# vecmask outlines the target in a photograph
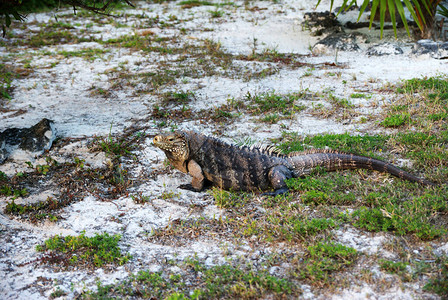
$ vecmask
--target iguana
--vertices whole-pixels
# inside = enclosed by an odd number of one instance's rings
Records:
[[[425,185],[433,185],[432,182],[417,177],[391,164],[372,158],[328,150],[313,150],[301,152],[293,152],[286,155],[273,146],[238,146],[229,144],[215,138],[192,131],[179,131],[174,133],[156,135],[153,140],[154,145],[163,150],[171,164],[177,169],[192,176],[191,184],[181,185],[180,188],[196,191],[201,191],[207,182],[224,189],[248,191],[265,191],[273,188],[274,192],[266,193],[273,195],[285,193],[288,189],[285,180],[294,177],[300,177],[308,174],[317,167],[322,167],[327,171],[332,171],[346,169],[366,169],[389,173],[397,177]]]

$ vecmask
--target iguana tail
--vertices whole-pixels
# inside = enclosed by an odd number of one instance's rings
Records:
[[[389,163],[369,157],[359,156],[351,154],[341,153],[329,150],[311,150],[313,151],[299,152],[294,152],[287,155],[288,158],[294,167],[294,175],[299,177],[307,174],[317,167],[322,167],[327,171],[331,171],[349,169],[362,169],[375,170],[381,172],[388,173],[399,178],[413,182],[417,182],[424,185],[435,185],[434,183],[424,179],[415,176]]]

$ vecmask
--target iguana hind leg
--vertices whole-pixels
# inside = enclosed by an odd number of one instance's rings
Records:
[[[291,172],[287,167],[282,165],[280,165],[273,167],[268,173],[268,178],[270,182],[270,183],[274,190],[273,192],[267,192],[262,194],[265,195],[269,195],[274,196],[286,193],[288,192],[288,188],[286,184],[285,180],[290,178],[292,177],[292,173]]]
[[[188,170],[188,174],[189,174],[193,177],[192,180],[191,184],[183,184],[179,186],[180,188],[184,189],[198,192],[202,190],[204,188],[204,184],[205,178],[203,174],[202,169],[194,160],[190,160],[187,166]]]

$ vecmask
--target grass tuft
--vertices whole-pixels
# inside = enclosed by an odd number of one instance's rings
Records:
[[[58,258],[51,262],[67,267],[70,266],[81,266],[89,268],[96,267],[100,267],[111,264],[122,265],[129,261],[131,257],[129,254],[122,255],[117,243],[121,239],[121,235],[114,235],[112,236],[107,233],[101,234],[97,234],[93,237],[86,237],[84,231],[78,236],[67,236],[57,235],[36,246],[36,250],[40,252],[49,251],[54,254],[59,254]],[[45,256],[43,256],[42,262],[45,262]]]
[[[355,249],[339,244],[331,242],[320,242],[314,245],[307,247],[307,253],[306,257],[297,267],[295,275],[296,276],[301,279],[305,279],[315,285],[322,286],[329,284],[331,282],[332,276],[335,276],[333,272],[342,270],[353,265],[359,255]]]

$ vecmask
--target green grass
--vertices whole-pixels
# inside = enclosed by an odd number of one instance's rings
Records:
[[[437,121],[446,120],[448,117],[448,113],[446,112],[441,112],[439,113],[430,114],[426,117],[431,121]]]
[[[65,44],[78,43],[92,41],[92,39],[79,37],[78,35],[66,30],[55,30],[50,23],[47,27],[43,28],[36,34],[31,35],[28,39],[22,39],[18,40],[17,44],[24,46],[36,47],[37,48],[45,46],[54,45]]]
[[[238,245],[249,243],[253,248],[276,247],[285,255],[271,265],[254,266],[230,263],[213,267],[192,259],[178,265],[182,272],[172,273],[168,267],[159,272],[139,271],[120,283],[105,285],[99,283],[97,292],[85,292],[86,298],[140,298],[149,297],[171,299],[194,298],[242,298],[297,297],[301,295],[296,287],[304,283],[319,287],[331,285],[338,289],[337,279],[349,276],[347,270],[356,263],[359,255],[354,249],[330,241],[339,228],[355,228],[361,232],[383,232],[408,244],[410,253],[429,240],[435,244],[445,242],[447,220],[446,187],[427,188],[374,172],[360,170],[329,173],[316,169],[308,177],[288,180],[290,194],[286,196],[268,197],[245,193],[223,191],[215,188],[210,191],[215,205],[224,211],[226,217],[214,218],[175,219],[164,228],[159,228],[148,238],[150,242],[168,244],[173,240],[189,247],[194,240],[205,239]],[[131,35],[99,42],[109,49],[86,49],[55,53],[67,57],[82,57],[90,61],[103,56],[114,48],[137,52],[145,58],[163,56],[154,70],[136,73],[122,65],[107,73],[111,78],[112,90],[127,86],[137,93],[148,93],[160,98],[161,104],[154,107],[153,117],[163,119],[167,124],[191,118],[191,108],[187,105],[196,98],[193,92],[175,89],[169,86],[195,78],[218,75],[249,80],[268,77],[278,71],[277,65],[286,65],[291,68],[309,66],[301,63],[297,56],[278,52],[274,49],[250,55],[232,55],[224,51],[220,44],[205,40],[184,43],[177,37],[158,36],[148,32],[143,35]],[[277,141],[285,152],[306,150],[312,148],[327,148],[379,158],[394,162],[400,159],[410,159],[410,164],[405,169],[441,184],[448,181],[448,129],[446,125],[448,110],[448,90],[446,77],[407,80],[382,117],[369,116],[368,120],[375,120],[381,127],[394,128],[394,134],[358,135],[354,133],[337,135],[300,136],[286,133]],[[33,167],[34,181],[19,179],[20,185],[12,184],[5,174],[0,173],[0,191],[4,196],[25,198],[28,187],[40,180],[54,180],[64,191],[60,198],[80,199],[87,193],[102,195],[104,190],[115,195],[128,195],[126,170],[118,166],[118,160],[124,156],[132,158],[136,145],[129,136],[116,137],[111,135],[97,139],[95,149],[105,151],[115,162],[103,170],[89,170],[80,159],[69,167],[58,166],[57,171],[44,165]],[[97,235],[95,242],[81,234],[77,237],[53,237],[37,248],[47,251],[41,262],[71,266],[119,266],[129,257],[118,249],[118,236]],[[301,99],[309,99],[309,92],[301,91],[292,94],[267,93],[253,94],[218,108],[208,115],[201,115],[200,121],[214,120],[226,125],[244,112],[258,117],[260,121],[273,124],[288,118],[295,118],[305,107],[298,104]],[[42,26],[43,32],[32,36],[30,41],[22,44],[37,47],[82,41],[73,31],[73,25],[65,21]],[[48,199],[34,206],[18,204],[13,201],[7,203],[5,213],[16,216],[24,216],[29,221],[39,217],[53,219],[52,211],[61,207],[60,199]],[[430,277],[425,290],[442,295],[447,289],[447,260],[440,259],[424,275]],[[416,280],[409,270],[416,264],[395,252],[399,261],[378,260],[372,263],[385,272],[398,275],[403,280]],[[331,104],[333,115],[345,111],[356,111],[351,99],[369,98],[370,94],[354,93],[343,99],[328,93],[319,97]],[[146,26],[179,30],[178,25],[184,22],[171,15],[167,21],[164,17],[145,18],[142,14],[142,28]],[[270,62],[273,67],[254,71],[239,68],[234,60]],[[9,99],[15,71],[2,66],[0,79]],[[280,266],[288,263],[281,278],[269,275],[268,266]],[[150,197],[137,193],[132,198],[136,204],[152,203]],[[184,1],[180,5],[219,5],[201,1]],[[93,246],[96,242],[116,251],[108,254]],[[159,197],[170,202],[178,194],[165,192]],[[209,11],[211,18],[222,17],[223,10]],[[97,89],[98,94],[107,95],[107,91]],[[191,210],[203,208],[191,203]],[[166,106],[182,106],[172,110]],[[29,65],[32,59],[28,57],[25,63]]]
[[[88,48],[84,48],[86,49],[82,49],[74,51],[61,51],[57,52],[58,55],[62,55],[66,58],[75,57],[80,57],[92,62],[99,58],[102,58],[104,54],[105,54],[111,51],[107,49]],[[44,55],[54,55],[54,53],[50,52],[45,52]]]
[[[185,8],[188,8],[198,6],[210,6],[214,5],[213,3],[208,1],[192,0],[185,0],[179,2],[178,5],[180,5]]]
[[[275,140],[277,143],[283,140],[287,140],[278,146],[285,153],[297,151],[303,151],[310,148],[323,149],[328,148],[346,153],[350,153],[372,157],[387,161],[388,153],[394,149],[401,149],[401,156],[412,160],[415,168],[422,169],[429,173],[429,178],[438,182],[447,182],[448,178],[445,173],[448,166],[448,152],[445,150],[448,145],[448,130],[443,130],[436,133],[410,132],[399,133],[395,135],[351,135],[347,133],[343,134],[328,134],[312,136],[302,136],[292,133],[284,133],[280,140]]]
[[[281,120],[281,116],[275,113],[273,114],[271,114],[261,117],[260,120],[262,122],[273,124],[275,124],[279,121]]]
[[[230,209],[241,207],[247,204],[250,200],[250,194],[246,194],[236,193],[220,189],[221,188],[214,187],[213,188],[209,190],[209,192],[213,197],[215,201],[215,204],[220,208]]]
[[[108,233],[96,234],[92,237],[85,236],[85,231],[78,236],[67,236],[57,235],[36,246],[36,250],[40,252],[46,252],[48,251],[55,255],[49,256],[52,260],[50,262],[58,266],[66,266],[64,267],[75,266],[79,267],[81,266],[90,268],[95,267],[100,267],[111,264],[118,265],[123,265],[131,259],[131,255],[127,254],[123,255],[118,247],[118,243],[121,238],[121,235],[109,235]],[[43,255],[43,263],[49,258]]]
[[[410,122],[410,115],[406,113],[403,114],[397,114],[391,115],[385,118],[380,124],[385,127],[387,128],[390,127],[398,127]]]
[[[0,99],[11,99],[11,95],[10,94],[12,90],[12,86],[11,85],[12,81],[16,76],[13,71],[11,67],[9,67],[4,64],[0,64]]]
[[[308,246],[307,251],[306,258],[298,264],[297,268],[294,275],[301,279],[308,281],[315,285],[322,286],[330,283],[335,272],[340,271],[353,265],[358,257],[358,253],[355,249],[339,244],[331,242],[320,242],[315,245]]]
[[[281,95],[283,94],[278,94],[272,91],[264,93],[252,95],[249,92],[246,96],[246,101],[249,103],[248,108],[251,113],[255,115],[264,114],[269,112],[274,113],[279,113],[290,116],[295,113],[304,109],[302,107],[295,104],[298,99],[302,98],[304,94],[299,92]]]
[[[112,125],[111,123],[109,135],[106,137],[97,137],[94,141],[92,147],[95,150],[100,150],[106,153],[106,154],[114,159],[118,159],[121,157],[129,157],[133,158],[134,156],[131,152],[137,148],[138,141],[144,137],[139,135],[129,136],[118,136],[116,137],[112,135]]]
[[[403,147],[405,150],[405,157],[410,158],[415,163],[416,167],[432,169],[434,172],[434,167],[448,167],[448,153],[446,150],[448,143],[448,130],[444,130],[437,133],[425,133],[419,132],[401,133],[394,137],[390,137],[390,144]]]
[[[447,129],[445,120],[448,112],[448,80],[446,76],[416,78],[404,81],[397,89],[397,98],[386,107],[383,119],[379,124],[385,127],[389,127],[398,128],[404,130],[417,130],[423,132],[430,132]]]
[[[444,256],[438,258],[436,262],[436,266],[435,270],[436,270],[427,283],[424,287],[424,290],[427,291],[433,292],[439,295],[443,298],[448,297],[448,257]]]
[[[10,215],[20,216],[29,221],[34,222],[45,220],[49,220],[53,222],[57,221],[59,217],[51,212],[64,206],[64,203],[49,196],[45,201],[40,201],[36,203],[30,204],[16,204],[14,200],[10,202],[8,202],[3,212]],[[22,197],[28,195],[26,189],[23,189],[20,196]]]
[[[406,93],[418,93],[430,91],[432,93],[436,94],[441,94],[448,93],[448,79],[444,76],[440,76],[436,77],[432,77],[416,78],[404,81],[403,85],[397,89],[397,92]]]
[[[301,92],[285,94],[278,94],[273,91],[253,95],[248,92],[245,101],[241,101],[243,105],[251,115],[264,115],[259,120],[263,122],[274,124],[283,119],[292,118],[297,113],[305,109],[305,106],[296,104],[296,101],[302,98],[306,94]],[[240,105],[239,108],[243,108]]]
[[[118,38],[110,39],[102,42],[103,44],[108,45],[112,45],[120,48],[122,47],[127,48],[131,48],[135,50],[141,50],[147,52],[157,52],[171,54],[175,51],[173,49],[169,48],[165,42],[170,40],[167,38],[160,38],[150,36],[130,35],[123,35]],[[152,45],[153,43],[157,45]],[[163,44],[159,46],[158,44]]]
[[[403,235],[412,234],[423,240],[432,240],[446,234],[447,230],[441,226],[435,224],[434,215],[440,212],[444,213],[448,211],[448,206],[444,194],[443,189],[435,193],[431,191],[424,192],[420,195],[410,196],[404,190],[402,195],[395,195],[391,193],[379,195],[378,198],[369,193],[367,199],[370,203],[374,203],[371,208],[365,207],[361,207],[355,210],[350,214],[351,222],[353,226],[371,231],[392,231],[399,235]],[[412,197],[404,202],[402,196]]]
[[[290,242],[305,241],[309,237],[321,234],[338,227],[338,223],[335,219],[313,217],[303,212],[303,206],[296,204],[291,204],[292,196],[278,196],[274,198],[270,198],[263,202],[262,206],[264,211],[258,218],[254,219],[244,212],[251,209],[250,198],[248,194],[242,195],[218,189],[213,189],[212,194],[218,207],[232,209],[231,214],[232,217],[222,221],[221,226],[229,226],[235,228],[236,238],[240,235],[244,237],[256,236],[267,242],[282,241]]]
[[[311,136],[300,136],[294,133],[284,133],[282,139],[287,140],[278,147],[286,153],[297,151],[303,151],[310,148],[323,149],[327,147],[331,149],[343,152],[352,153],[369,156],[377,156],[376,152],[381,152],[384,148],[385,144],[389,137],[384,135],[352,135],[348,133],[340,134],[327,134]]]
[[[328,100],[334,107],[339,108],[346,109],[353,108],[354,106],[351,102],[350,100],[344,98],[340,98],[333,95],[334,94],[329,94],[328,99]]]
[[[352,213],[341,219],[344,221],[348,220],[353,226],[371,231],[384,231],[393,232],[398,235],[412,235],[423,240],[432,240],[447,234],[446,230],[438,224],[444,219],[443,215],[448,209],[445,198],[446,188],[443,184],[434,190],[428,189],[403,180],[395,179],[393,184],[375,187],[375,183],[363,182],[349,171],[328,174],[316,169],[311,175],[304,178],[294,178],[287,181],[288,186],[291,190],[299,192],[303,204],[317,206],[326,206],[330,205],[343,206],[349,205],[355,208]],[[289,141],[279,146],[286,152],[304,150],[308,145],[317,148],[329,147],[351,153],[359,153],[370,157],[369,153],[388,151],[388,147],[405,149],[401,155],[411,158],[415,166],[432,172],[436,172],[434,168],[445,171],[447,160],[445,148],[448,143],[446,131],[437,134],[417,133],[400,133],[396,135],[352,136],[347,134],[337,135],[321,135],[313,137],[300,137],[293,135],[284,136]],[[440,178],[441,173],[435,173],[440,176],[436,179],[443,183],[447,181],[446,173]],[[368,171],[357,171],[356,173],[368,174]]]
[[[82,296],[91,299],[125,298],[129,297],[165,299],[249,299],[262,298],[274,294],[281,298],[290,295],[298,295],[301,291],[291,282],[271,275],[265,270],[257,270],[249,266],[224,264],[210,267],[206,266],[195,258],[187,258],[183,263],[177,264],[182,270],[182,274],[174,274],[168,271],[159,272],[141,271],[135,274],[131,274],[127,280],[116,284],[104,285],[98,282],[97,291],[86,291]]]
[[[361,98],[369,98],[369,96],[365,94],[361,93],[352,93],[350,96],[350,98],[358,99]]]
[[[15,59],[12,64],[8,64],[4,62],[0,61],[0,101],[4,99],[7,100],[12,100],[12,93],[14,89],[12,83],[14,79],[19,79],[27,76],[34,71],[29,67],[29,63],[25,60],[19,60]]]
[[[401,277],[403,281],[407,281],[411,280],[411,275],[407,270],[408,265],[409,267],[409,263],[404,262],[400,261],[397,262],[383,259],[380,259],[379,262],[381,270],[391,274],[395,274]]]
[[[195,95],[194,92],[188,91],[177,91],[175,92],[167,92],[163,94],[162,95],[162,103],[186,104],[190,102],[195,99]]]
[[[207,11],[210,13],[211,18],[219,18],[223,16],[224,15],[224,11],[216,9],[217,10],[211,10]]]

